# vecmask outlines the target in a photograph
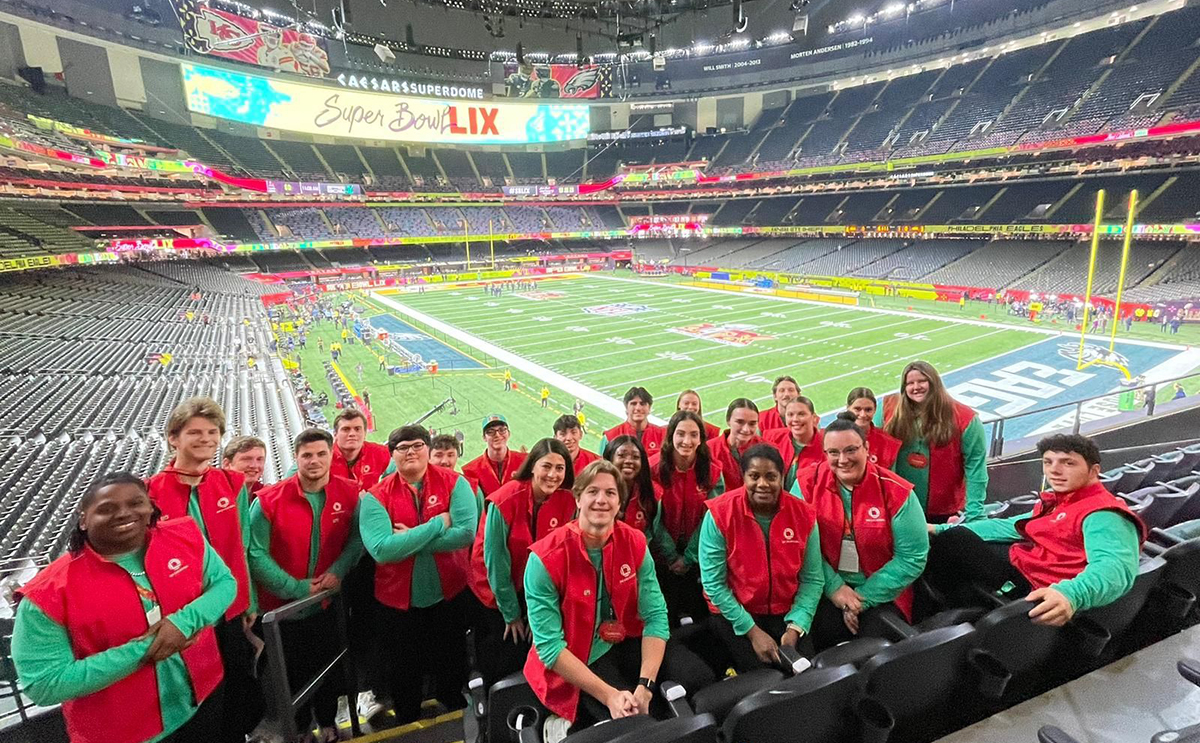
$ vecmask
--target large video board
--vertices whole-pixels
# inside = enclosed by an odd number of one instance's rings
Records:
[[[190,111],[252,125],[317,135],[434,144],[531,144],[585,140],[590,130],[587,105],[550,103],[537,104],[449,101],[334,88],[188,64],[182,66],[185,93]]]

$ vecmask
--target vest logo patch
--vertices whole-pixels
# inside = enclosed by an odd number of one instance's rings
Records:
[[[341,512],[343,510],[343,506],[341,502],[336,502],[335,500],[332,507],[333,511],[337,512]]]
[[[867,513],[869,518],[873,520],[877,520],[881,518],[881,510],[877,507],[873,506],[869,508]]]
[[[430,495],[427,499],[427,504],[431,506],[437,505],[438,501],[438,495]]]
[[[1063,520],[1066,516],[1066,512],[1060,512],[1054,517],[1054,521],[1059,521]]]
[[[793,530],[789,527],[784,530],[783,535],[785,540],[790,541],[795,538],[795,534]]]
[[[360,467],[362,474],[369,474],[371,471],[370,465],[367,463],[365,463]]]
[[[623,583],[633,578],[634,574],[633,568],[630,564],[626,563],[621,565],[620,569],[621,581]]]
[[[167,563],[168,569],[172,578],[187,569],[188,566],[179,558],[170,558]]]
[[[559,524],[559,522],[557,518],[551,518],[549,524],[550,528],[556,528]]]
[[[228,510],[234,506],[230,498],[226,496],[223,496],[217,500],[218,513]]]

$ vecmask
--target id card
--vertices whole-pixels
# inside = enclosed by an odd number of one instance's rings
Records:
[[[149,625],[153,625],[162,620],[162,614],[160,605],[156,604],[153,607],[146,611],[146,618]]]
[[[841,548],[838,566],[838,571],[854,573],[860,572],[858,551],[854,539],[848,536],[843,538],[841,544]]]

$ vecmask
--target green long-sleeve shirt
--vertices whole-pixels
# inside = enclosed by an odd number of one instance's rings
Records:
[[[506,622],[510,623],[522,618],[521,598],[516,587],[523,585],[523,576],[517,576],[515,580],[512,574],[512,556],[509,551],[508,542],[510,527],[501,514],[498,508],[489,508],[484,524],[485,532],[484,538],[483,557],[489,585],[495,597],[498,608]],[[531,534],[534,542],[546,534]],[[536,517],[531,521],[536,525]]]
[[[710,511],[705,516],[700,529],[699,556],[702,585],[708,597],[726,619],[730,621],[736,634],[745,636],[755,625],[753,617],[737,599],[727,582],[727,544]],[[795,625],[808,632],[823,589],[824,579],[818,529],[815,523],[808,539],[799,575],[799,586],[785,619],[788,625]],[[760,517],[756,515],[756,519],[768,540],[771,517]]]
[[[67,630],[48,616],[30,600],[22,600],[18,606],[12,640],[12,655],[25,694],[38,705],[49,706],[97,692],[128,676],[139,668],[153,639],[136,639],[84,658],[76,658]],[[212,546],[206,546],[203,562],[202,594],[194,600],[166,617],[185,636],[191,638],[203,628],[218,623],[236,596],[237,583]],[[160,740],[175,731],[190,719],[198,707],[184,662],[178,653],[156,664],[159,701],[164,727],[163,732],[149,741]],[[145,573],[143,550],[113,558],[113,562],[127,571],[140,587],[150,589]],[[151,610],[152,604],[143,597],[143,610]]]
[[[663,522],[663,509],[660,504],[650,530],[648,537],[655,550],[668,565],[682,556],[688,568],[699,564],[699,551],[700,529],[698,528],[688,537],[681,553],[678,545],[667,530]],[[717,479],[707,494],[706,501],[711,500],[725,493],[725,484],[723,476],[719,474]]]
[[[250,527],[249,508],[250,500],[248,488],[243,484],[236,497],[239,520],[242,530],[243,548],[248,554],[250,545]],[[189,516],[198,524],[205,539],[209,540],[209,535],[201,512],[198,488],[197,486],[191,486],[187,508]],[[250,576],[249,597],[249,605],[248,612],[252,614],[258,614],[258,603],[252,575]]]
[[[1051,585],[1069,599],[1076,612],[1107,605],[1131,590],[1138,571],[1139,559],[1139,538],[1136,526],[1123,515],[1110,511],[1099,511],[1086,516],[1082,526],[1087,566],[1077,577]],[[986,519],[962,525],[987,542],[1017,542],[1024,540],[1016,528],[1016,522],[1029,516],[1022,515],[1004,519]]]
[[[908,497],[892,518],[893,558],[869,577],[860,572],[841,571],[834,568],[826,561],[822,560],[825,596],[830,597],[844,585],[848,585],[860,595],[866,609],[893,601],[922,574],[928,556],[929,542],[924,513],[914,493],[910,493]],[[847,520],[851,519],[851,490],[838,485]],[[791,490],[793,494],[804,497],[796,483]]]
[[[534,645],[539,657],[547,668],[553,667],[566,644],[561,607],[561,596],[538,556],[531,553],[524,575],[524,587]],[[648,548],[638,569],[638,613],[644,624],[643,636],[656,637],[665,640],[669,639],[669,629],[667,607],[656,577],[653,561]],[[595,628],[588,658],[580,660],[590,665],[604,655],[612,646],[597,635],[601,622],[601,601],[597,595]],[[597,571],[600,590],[604,590],[601,566],[602,549],[589,549],[589,555]]]
[[[459,476],[451,492],[449,510],[451,524],[448,528],[442,518],[435,518],[403,531],[394,531],[391,518],[383,504],[373,495],[367,493],[362,496],[358,510],[358,523],[364,549],[379,563],[399,562],[414,556],[414,564],[411,588],[411,607],[422,608],[432,606],[444,600],[440,576],[434,558],[435,553],[455,551],[469,546],[474,538],[478,518],[475,496],[465,478]],[[421,512],[423,481],[414,485],[417,509]]]
[[[257,585],[286,601],[299,600],[309,595],[309,581],[317,576],[316,569],[320,546],[320,521],[325,505],[326,495],[323,489],[315,493],[303,493],[313,512],[308,564],[305,575],[299,578],[289,574],[272,557],[270,551],[272,525],[256,499],[250,508],[250,538],[249,561],[251,573]],[[352,516],[350,536],[341,553],[328,570],[343,580],[361,557],[363,551],[355,512]],[[320,606],[313,606],[303,614],[307,616],[320,610]]]
[[[961,438],[965,487],[965,505],[963,522],[984,518],[983,505],[986,499],[988,482],[987,465],[987,441],[984,428],[976,416],[963,432]],[[919,437],[912,442],[901,447],[893,469],[896,474],[912,483],[922,511],[927,511],[929,467],[915,468],[908,463],[909,454],[919,454],[928,461],[929,449],[927,442]]]

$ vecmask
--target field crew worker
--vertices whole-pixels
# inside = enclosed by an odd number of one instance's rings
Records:
[[[737,398],[729,404],[726,415],[727,429],[721,434],[707,442],[713,461],[720,469],[726,490],[731,490],[742,486],[740,457],[742,453],[764,440],[756,433],[759,415],[758,409],[754,402],[746,398]]]
[[[578,419],[573,415],[565,414],[556,419],[553,425],[553,437],[565,445],[572,458],[572,466],[576,475],[588,464],[602,457],[581,447],[580,442],[583,436],[583,431]]]
[[[784,375],[776,378],[772,387],[772,392],[774,400],[774,407],[761,412],[758,422],[758,429],[765,435],[767,431],[786,428],[786,410],[788,403],[800,396],[800,388],[794,377]]]
[[[249,497],[252,501],[265,486],[261,481],[266,461],[266,444],[261,439],[251,436],[241,436],[231,439],[222,450],[222,468],[242,473]]]
[[[944,523],[961,511],[963,522],[982,518],[988,480],[986,457],[987,442],[984,430],[973,410],[952,399],[937,372],[927,361],[912,361],[903,370],[900,394],[885,397],[883,407],[884,431],[902,442],[895,464],[895,473],[912,484],[929,523]]]
[[[779,646],[788,645],[808,658],[814,654],[809,630],[823,587],[822,559],[815,513],[811,505],[783,490],[784,461],[776,447],[763,443],[749,449],[742,459],[745,485],[710,501],[700,532],[699,553],[702,583],[715,617],[711,625],[730,654],[734,668],[740,673],[780,663]]]
[[[262,612],[269,611],[318,592],[339,587],[363,552],[356,519],[360,488],[351,480],[331,474],[333,436],[319,429],[306,429],[292,441],[297,473],[265,489],[250,508],[250,565]],[[291,690],[295,692],[305,687],[330,661],[329,649],[337,645],[336,614],[316,605],[304,614],[279,625]],[[314,711],[319,728],[336,731],[335,720],[339,689],[327,682],[317,689],[310,703],[296,711],[299,730],[310,730]]]
[[[218,623],[215,630],[225,669],[225,688],[231,697],[244,703],[223,716],[223,738],[238,739],[254,727],[261,702],[261,688],[255,677],[253,650],[245,632],[255,621],[258,611],[247,562],[249,541],[248,494],[241,473],[211,466],[225,431],[225,416],[219,405],[210,398],[196,397],[184,401],[174,408],[167,420],[166,435],[168,444],[174,452],[173,459],[163,471],[151,477],[147,483],[149,497],[161,512],[163,522],[190,516],[230,571],[238,585],[236,596],[226,610],[224,621]]]
[[[108,473],[95,482],[81,499],[78,525],[71,536],[69,550],[18,590],[11,653],[24,694],[41,707],[61,703],[69,739],[74,743],[206,742],[220,740],[222,705],[222,663],[212,625],[221,620],[237,592],[237,583],[192,519],[182,518],[161,522],[142,481],[130,473]]]
[[[1031,513],[1005,519],[984,519],[954,527],[938,526],[931,542],[928,579],[954,602],[964,604],[963,590],[974,584],[1012,599],[1023,598],[1036,604],[1029,613],[1034,622],[1055,626],[1066,624],[1076,613],[1108,604],[1129,592],[1137,575],[1141,545],[1146,537],[1146,527],[1124,502],[1110,494],[1099,480],[1100,452],[1094,441],[1078,434],[1059,434],[1044,438],[1037,444],[1049,489]]]
[[[688,411],[678,411],[670,419],[662,451],[649,459],[652,476],[662,491],[659,516],[653,529],[652,537],[658,562],[658,580],[667,602],[672,623],[677,623],[682,616],[705,617],[707,609],[699,583],[698,552],[699,528],[705,514],[705,504],[725,491],[719,466],[712,459],[706,442],[702,437],[703,423],[698,414]]]
[[[695,413],[704,419],[700,395],[694,390],[689,389],[682,392],[677,399],[676,411],[687,410]],[[719,435],[722,432],[720,426],[704,421],[704,440],[707,441]]]
[[[785,414],[787,426],[781,429],[771,429],[763,434],[764,441],[776,447],[780,453],[784,463],[784,488],[789,490],[795,481],[798,470],[817,465],[824,461],[825,456],[822,446],[822,437],[819,427],[819,418],[815,413],[812,401],[806,397],[800,396],[787,403]]]
[[[420,719],[425,676],[431,678],[437,700],[452,711],[464,705],[461,691],[466,679],[466,630],[470,603],[467,592],[469,551],[478,518],[475,498],[467,481],[459,474],[429,463],[430,436],[424,427],[409,424],[392,431],[387,441],[397,470],[362,496],[359,509],[359,526],[364,547],[376,561],[375,584],[378,618],[376,631],[387,658],[391,661],[390,686],[397,722],[403,724]]]
[[[476,661],[487,686],[505,675],[519,670],[529,647],[530,636],[526,619],[523,578],[531,544],[572,520],[575,515],[575,502],[571,491],[575,478],[566,447],[555,439],[545,438],[536,443],[512,480],[488,497],[472,551],[471,586],[483,609],[475,623]]]
[[[893,469],[902,444],[899,440],[884,431],[881,427],[874,425],[874,420],[878,407],[876,396],[869,387],[856,387],[849,392],[847,398],[847,410],[854,413],[858,427],[867,433],[867,437],[870,461],[886,469]]]
[[[653,401],[652,395],[644,388],[639,386],[633,386],[624,394],[623,401],[627,415],[626,421],[606,431],[602,436],[601,451],[605,450],[609,442],[621,435],[632,435],[637,438],[650,457],[657,453],[662,445],[665,435],[664,428],[649,423],[648,419]]]
[[[929,545],[923,515],[910,483],[869,461],[869,450],[865,435],[855,424],[853,414],[845,410],[825,429],[823,439],[827,462],[801,471],[792,491],[810,503],[816,512],[824,570],[824,596],[817,608],[812,627],[813,642],[817,652],[859,635],[882,636],[881,616],[886,613],[898,614],[911,621],[913,596],[911,586],[925,568]]]
[[[474,481],[482,491],[485,498],[489,496],[511,480],[520,467],[526,456],[523,452],[512,451],[508,446],[510,431],[504,415],[494,414],[483,419],[482,433],[486,448],[483,454],[462,467],[463,475]]]
[[[357,482],[361,490],[369,490],[384,476],[395,470],[386,446],[366,440],[366,415],[355,408],[345,408],[334,418],[334,448],[330,474]]]
[[[618,516],[624,522],[644,533],[650,533],[657,525],[661,526],[661,512],[662,488],[654,481],[649,459],[637,439],[631,436],[619,436],[609,443],[605,451],[605,459],[617,466],[623,485],[623,498]]]
[[[615,466],[607,461],[597,461],[585,468],[573,487],[579,517],[533,544],[524,577],[533,642],[523,671],[537,697],[559,720],[550,717],[545,731],[560,733],[570,723],[575,730],[598,721],[647,713],[660,675],[682,680],[685,688],[698,688],[712,681],[712,674],[694,655],[673,643],[668,651],[669,626],[666,607],[655,576],[655,568],[643,534],[616,518],[621,500],[621,478]]]

